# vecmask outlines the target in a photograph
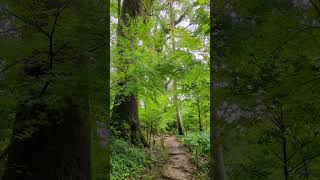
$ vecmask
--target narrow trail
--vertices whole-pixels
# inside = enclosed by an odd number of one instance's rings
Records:
[[[191,161],[191,157],[187,149],[173,136],[168,136],[164,138],[164,143],[168,150],[169,155],[169,159],[168,160],[158,171],[159,171],[157,177],[154,179],[158,180],[162,179],[163,180],[194,180],[197,178],[193,175],[196,169],[194,165],[193,165]]]

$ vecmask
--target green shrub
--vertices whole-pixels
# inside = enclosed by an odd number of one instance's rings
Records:
[[[191,152],[192,152],[197,149],[198,151],[199,149],[199,155],[202,156],[208,156],[208,155],[210,148],[210,137],[208,133],[204,132],[201,132],[197,133],[191,133],[186,136],[180,136],[178,137],[182,143],[188,147]]]
[[[192,159],[197,166],[198,168],[198,173],[197,171],[198,178],[203,179],[199,177],[206,177],[208,173],[209,169],[209,164],[208,159],[210,147],[210,137],[208,133],[204,132],[199,132],[197,133],[191,133],[186,136],[177,136],[180,141],[186,146],[187,146],[192,155]]]
[[[126,141],[120,140],[116,140],[112,143],[111,148],[111,166],[112,164],[111,173],[111,179],[122,179],[130,177],[136,177],[144,172],[146,168],[150,167],[154,160],[154,158],[147,152],[142,148],[134,146],[129,145]]]

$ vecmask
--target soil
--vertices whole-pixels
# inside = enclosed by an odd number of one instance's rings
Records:
[[[194,165],[191,160],[191,157],[187,149],[178,141],[176,137],[172,136],[167,136],[165,137],[164,138],[164,144],[168,151],[169,155],[169,157],[167,161],[159,167],[158,166],[157,174],[155,179],[158,180],[196,180],[194,173],[196,171],[196,167]]]

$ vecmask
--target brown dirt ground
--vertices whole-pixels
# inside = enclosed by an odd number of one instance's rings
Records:
[[[196,170],[196,168],[193,164],[191,160],[191,157],[186,148],[173,136],[167,136],[165,137],[164,138],[164,144],[168,151],[169,157],[169,159],[163,164],[156,169],[158,169],[154,179],[157,180],[196,180],[196,177],[193,175]]]

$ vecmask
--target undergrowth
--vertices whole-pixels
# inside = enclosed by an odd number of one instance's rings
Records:
[[[208,133],[204,132],[201,132],[197,133],[191,133],[185,136],[177,136],[180,142],[186,146],[189,150],[192,156],[192,160],[197,167],[198,170],[197,173],[198,178],[207,176],[209,171],[209,161],[208,161],[210,146],[210,138]]]
[[[155,157],[150,153],[148,151],[141,147],[133,146],[122,140],[116,140],[112,143],[111,148],[111,166],[112,164],[111,173],[111,179],[113,180],[124,179],[130,178],[128,177],[134,178],[140,176],[146,169],[151,167],[152,163],[155,161]]]

